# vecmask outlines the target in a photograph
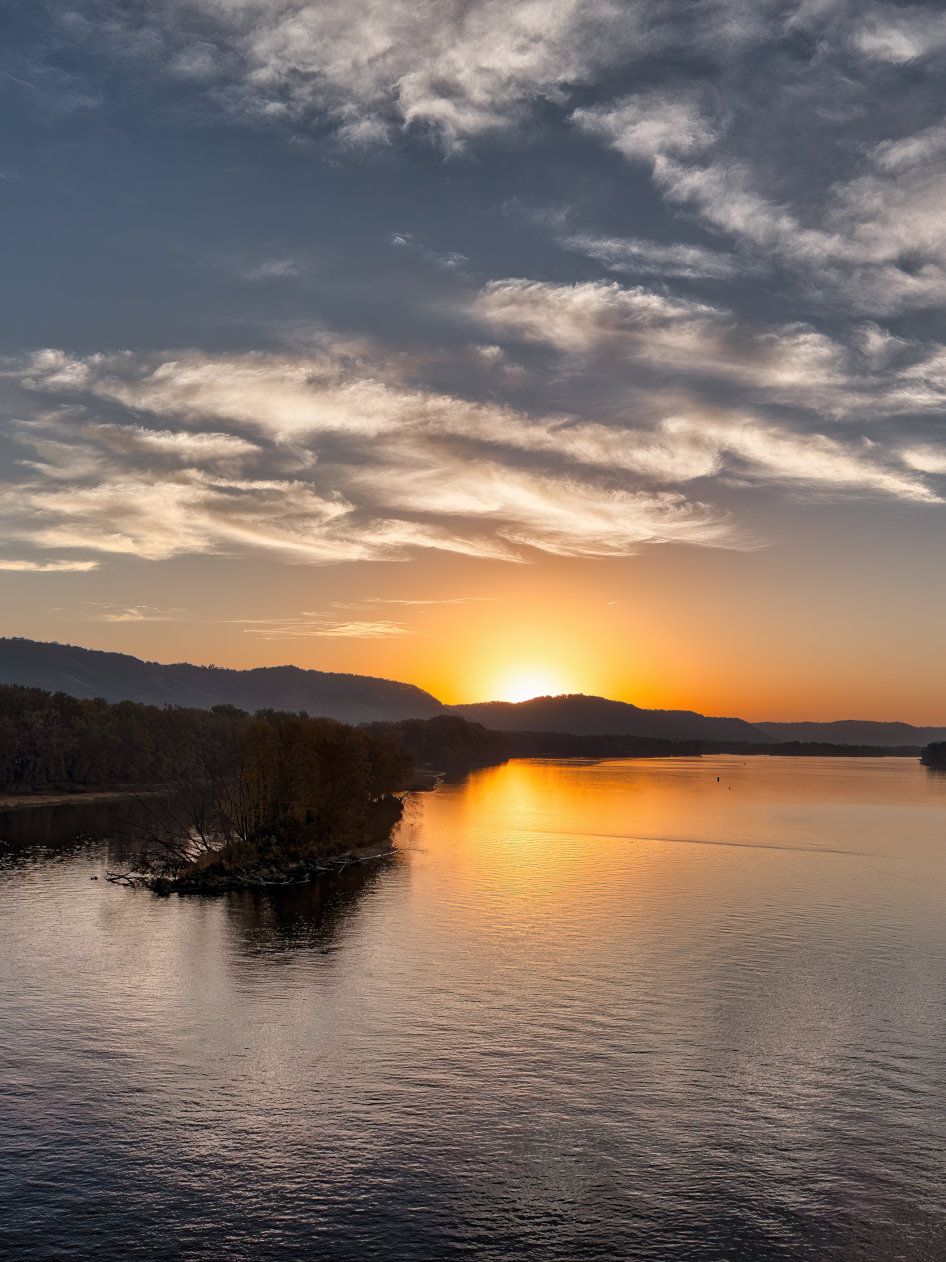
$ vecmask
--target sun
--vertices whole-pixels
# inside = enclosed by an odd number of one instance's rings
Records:
[[[539,696],[558,695],[568,690],[560,674],[551,669],[533,666],[511,667],[499,675],[491,691],[492,699],[510,702],[520,702]]]

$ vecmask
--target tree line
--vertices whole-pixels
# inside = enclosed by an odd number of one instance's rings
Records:
[[[18,686],[0,686],[0,787],[9,792],[134,786],[164,789],[150,802],[144,834],[165,874],[226,869],[228,881],[237,869],[247,877],[264,869],[275,874],[302,870],[318,857],[364,847],[385,840],[402,813],[400,793],[409,784],[414,758],[395,733],[354,727],[301,713],[259,711],[253,715],[228,705],[202,710],[85,699]]]

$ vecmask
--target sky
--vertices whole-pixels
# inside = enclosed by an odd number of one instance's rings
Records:
[[[0,633],[228,666],[287,663],[406,679],[450,702],[571,691],[757,719],[873,718],[946,723],[946,425],[946,111],[946,12],[939,6],[825,0],[277,0],[15,1],[5,7],[0,128]]]

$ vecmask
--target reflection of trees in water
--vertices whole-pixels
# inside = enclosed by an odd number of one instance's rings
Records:
[[[113,848],[125,858],[141,845],[136,839],[149,808],[145,802],[132,799],[84,802],[80,800],[56,805],[22,806],[0,813],[0,843],[11,848],[40,846],[66,849],[89,845],[92,841],[108,845],[110,855]]]
[[[366,897],[403,859],[395,853],[375,862],[350,866],[337,873],[326,873],[311,883],[280,888],[238,890],[214,897],[223,901],[233,927],[240,936],[239,945],[248,953],[292,952],[300,950],[327,952],[334,948]]]
[[[351,865],[337,873],[327,873],[306,885],[229,892],[225,894],[172,896],[186,904],[220,905],[234,932],[235,945],[248,954],[289,952],[299,950],[326,952],[334,948],[366,896],[385,876],[405,861],[397,852],[380,860],[361,865]],[[32,863],[79,862],[114,864],[132,862],[141,847],[140,828],[152,807],[132,799],[17,808],[0,814],[0,867],[21,867]]]

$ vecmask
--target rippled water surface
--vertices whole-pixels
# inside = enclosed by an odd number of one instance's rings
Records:
[[[514,762],[419,797],[395,859],[310,889],[207,899],[163,899],[90,880],[121,860],[115,806],[0,815],[0,1253],[15,1259],[782,1259],[946,1259],[946,781],[908,760],[703,759],[643,762]]]

